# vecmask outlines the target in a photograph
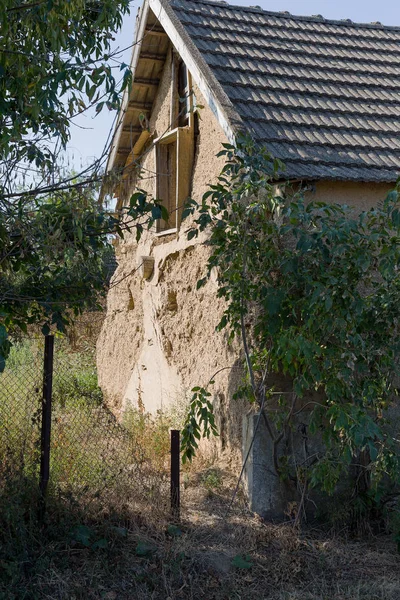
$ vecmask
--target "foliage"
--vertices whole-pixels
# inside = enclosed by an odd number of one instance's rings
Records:
[[[101,389],[99,388],[95,363],[95,349],[87,349],[83,352],[71,352],[69,346],[64,339],[57,339],[54,367],[53,384],[53,401],[56,407],[59,406],[65,408],[69,406],[71,410],[82,410],[86,407],[92,408],[99,407],[103,404],[103,395]],[[7,361],[7,369],[9,366],[9,361]]]
[[[53,327],[63,332],[71,317],[99,307],[98,301],[99,293],[105,293],[109,274],[106,260],[110,250],[108,237],[112,233],[122,236],[134,228],[138,240],[146,226],[150,228],[163,210],[159,203],[147,199],[145,192],[139,191],[132,195],[128,206],[124,207],[125,217],[122,223],[113,215],[103,211],[96,198],[96,186],[77,187],[50,195],[44,199],[34,198],[27,204],[24,198],[8,206],[7,211],[0,212],[0,372],[3,368],[10,348],[7,331],[22,330],[25,334],[30,324],[40,324],[45,335]]]
[[[267,428],[273,440],[275,469],[283,476],[281,442],[288,438],[295,417],[307,408],[310,415],[310,434],[321,435],[325,450],[306,462],[311,483],[331,493],[340,479],[347,476],[350,465],[357,464],[374,490],[389,477],[392,482],[399,482],[399,452],[387,426],[387,411],[396,392],[395,376],[398,371],[400,351],[399,322],[400,290],[400,216],[399,187],[390,193],[382,204],[359,213],[344,205],[314,201],[307,191],[277,184],[277,173],[281,165],[247,138],[239,138],[236,147],[225,144],[221,155],[226,156],[226,163],[217,183],[204,196],[199,207],[192,200],[186,210],[186,215],[198,211],[189,237],[209,227],[212,253],[208,262],[208,276],[213,268],[219,272],[219,296],[226,300],[228,306],[217,329],[229,328],[231,337],[241,337],[248,370],[247,397],[263,408]],[[268,376],[273,373],[281,375],[291,382],[292,394],[281,394],[268,386]],[[269,416],[268,407],[271,396],[278,397],[280,409],[276,418]],[[205,277],[198,285],[207,283]]]
[[[109,62],[113,35],[120,27],[124,16],[129,10],[129,0],[93,0],[86,2],[79,0],[54,0],[31,2],[21,2],[17,0],[3,0],[0,7],[0,156],[3,161],[12,161],[16,164],[23,160],[38,167],[46,167],[51,171],[54,167],[54,155],[50,141],[58,140],[64,147],[69,138],[70,120],[74,115],[87,109],[88,104],[96,104],[99,111],[105,102],[109,108],[118,108],[120,91],[129,84],[131,76],[127,65],[122,65],[123,77],[121,82],[117,82]],[[97,103],[103,94],[102,104]]]
[[[208,492],[210,496],[217,490],[222,487],[222,479],[220,470],[216,468],[209,468],[204,474],[201,478],[202,484]]]
[[[80,174],[66,174],[59,162],[59,154],[66,147],[75,116],[95,106],[98,113],[105,105],[111,110],[119,108],[121,92],[131,84],[131,74],[127,65],[110,62],[115,55],[111,48],[113,37],[129,10],[129,0],[54,0],[31,2],[4,0],[0,7],[0,373],[11,348],[7,333],[26,329],[30,324],[42,325],[44,335],[52,328],[63,331],[69,320],[86,309],[93,309],[107,279],[103,258],[107,251],[109,234],[122,235],[134,228],[138,239],[146,226],[150,227],[163,211],[158,202],[148,202],[146,195],[140,190],[133,195],[124,211],[126,217],[122,225],[114,216],[103,211],[97,202],[102,163],[108,152],[108,146],[104,150],[102,156]]]
[[[182,415],[169,406],[168,412],[159,410],[155,415],[136,409],[131,406],[127,406],[123,416],[123,424],[125,428],[135,441],[137,448],[137,452],[136,459],[143,464],[151,464],[162,472],[165,467],[169,462],[170,458],[170,429],[180,429],[182,425]]]
[[[101,230],[109,230],[111,217],[105,216],[99,209],[93,193],[82,196],[76,189],[60,193],[43,201],[32,202],[29,211],[13,207],[5,213],[0,213],[0,220],[2,227],[0,232],[1,252],[0,288],[2,293],[2,322],[5,327],[17,327],[26,332],[26,326],[32,323],[41,323],[45,325],[44,332],[48,332],[51,324],[55,324],[62,331],[67,319],[65,313],[67,307],[77,311],[96,306],[96,294],[86,292],[101,289],[105,278],[105,272],[102,256],[107,250],[106,240]]]
[[[218,435],[217,429],[214,418],[212,402],[210,401],[211,393],[204,388],[195,386],[192,390],[193,394],[182,431],[181,445],[182,451],[182,461],[184,465],[187,460],[191,461],[198,447],[198,440],[200,440],[201,436],[209,438],[211,434]]]

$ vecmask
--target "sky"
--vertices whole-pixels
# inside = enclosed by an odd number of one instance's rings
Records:
[[[400,1],[394,0],[337,0],[229,0],[230,4],[245,6],[257,5],[266,10],[277,11],[288,11],[295,15],[314,15],[319,14],[326,18],[333,19],[350,19],[355,22],[369,23],[379,21],[385,25],[391,25],[400,26]],[[100,157],[116,114],[105,109],[95,118],[91,114],[80,117],[71,132],[71,140],[67,148],[68,164],[77,171],[87,166],[96,158]],[[116,36],[115,47],[122,49],[128,47],[133,41],[136,14],[141,1],[135,0],[131,3],[131,16],[126,17],[122,29]],[[129,64],[131,50],[127,50],[123,55],[122,60]]]

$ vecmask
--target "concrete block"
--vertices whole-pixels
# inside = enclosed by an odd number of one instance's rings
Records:
[[[281,520],[284,516],[288,500],[287,493],[273,466],[273,448],[271,439],[265,426],[264,420],[257,412],[243,416],[243,460],[246,456],[252,443],[244,474],[245,487],[248,496],[250,509],[267,520]]]
[[[263,418],[259,419],[259,413],[252,413],[244,416],[243,420],[242,443],[243,461],[251,447],[244,473],[244,481],[250,509],[267,520],[280,521],[286,518],[288,514],[293,514],[301,502],[302,490],[298,488],[294,479],[281,479],[275,471],[273,463],[273,444]],[[296,467],[304,468],[316,453],[324,451],[320,436],[308,438],[308,427],[306,415],[302,414],[302,418],[293,423],[287,437],[278,447],[278,456],[289,456],[288,464],[292,473],[296,473]],[[310,516],[314,517],[317,497],[307,489],[306,503],[302,508]]]

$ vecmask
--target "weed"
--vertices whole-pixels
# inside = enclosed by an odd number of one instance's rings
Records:
[[[61,600],[161,600],[170,599],[217,600],[397,600],[400,587],[400,568],[395,543],[386,537],[357,541],[332,537],[322,532],[298,532],[285,525],[277,526],[265,524],[251,515],[239,498],[227,522],[223,517],[237,478],[221,466],[207,464],[197,473],[187,470],[180,524],[171,524],[168,511],[169,427],[180,428],[176,412],[151,416],[132,410],[127,412],[123,427],[99,401],[92,355],[72,354],[66,345],[57,353],[50,484],[46,520],[38,522],[37,441],[41,375],[40,347],[21,345],[14,353],[5,373],[1,376],[0,399],[0,446],[0,600],[44,599]]]
[[[202,484],[206,489],[210,495],[217,491],[221,488],[222,483],[222,479],[220,470],[216,468],[210,468],[202,475],[201,480]]]

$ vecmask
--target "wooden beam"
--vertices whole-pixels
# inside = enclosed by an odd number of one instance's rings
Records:
[[[146,78],[136,77],[133,81],[133,85],[141,85],[151,87],[158,87],[160,79],[150,79]]]
[[[150,136],[150,132],[147,130],[142,130],[142,133],[136,141],[126,160],[124,168],[124,172],[121,179],[126,179],[130,174],[131,170],[129,168],[136,160],[140,155],[146,143]]]
[[[144,52],[141,52],[139,59],[143,59],[155,61],[165,62],[166,58],[166,55],[161,55]]]
[[[148,26],[145,31],[145,35],[148,35],[159,36],[163,37],[167,36],[166,32],[160,27],[152,26]]]
[[[150,137],[150,132],[146,129],[147,130],[143,130],[140,136],[136,142],[133,148],[132,152],[135,156],[139,156],[141,153],[147,141]]]
[[[133,108],[132,109],[146,112],[151,110],[152,106],[152,104],[150,103],[145,103],[133,101],[130,101],[129,104],[129,108]]]
[[[117,154],[120,154],[129,155],[131,151],[131,148],[127,147],[119,147],[117,150]]]
[[[123,133],[140,133],[143,131],[142,127],[138,126],[131,126],[127,125],[122,128]]]

